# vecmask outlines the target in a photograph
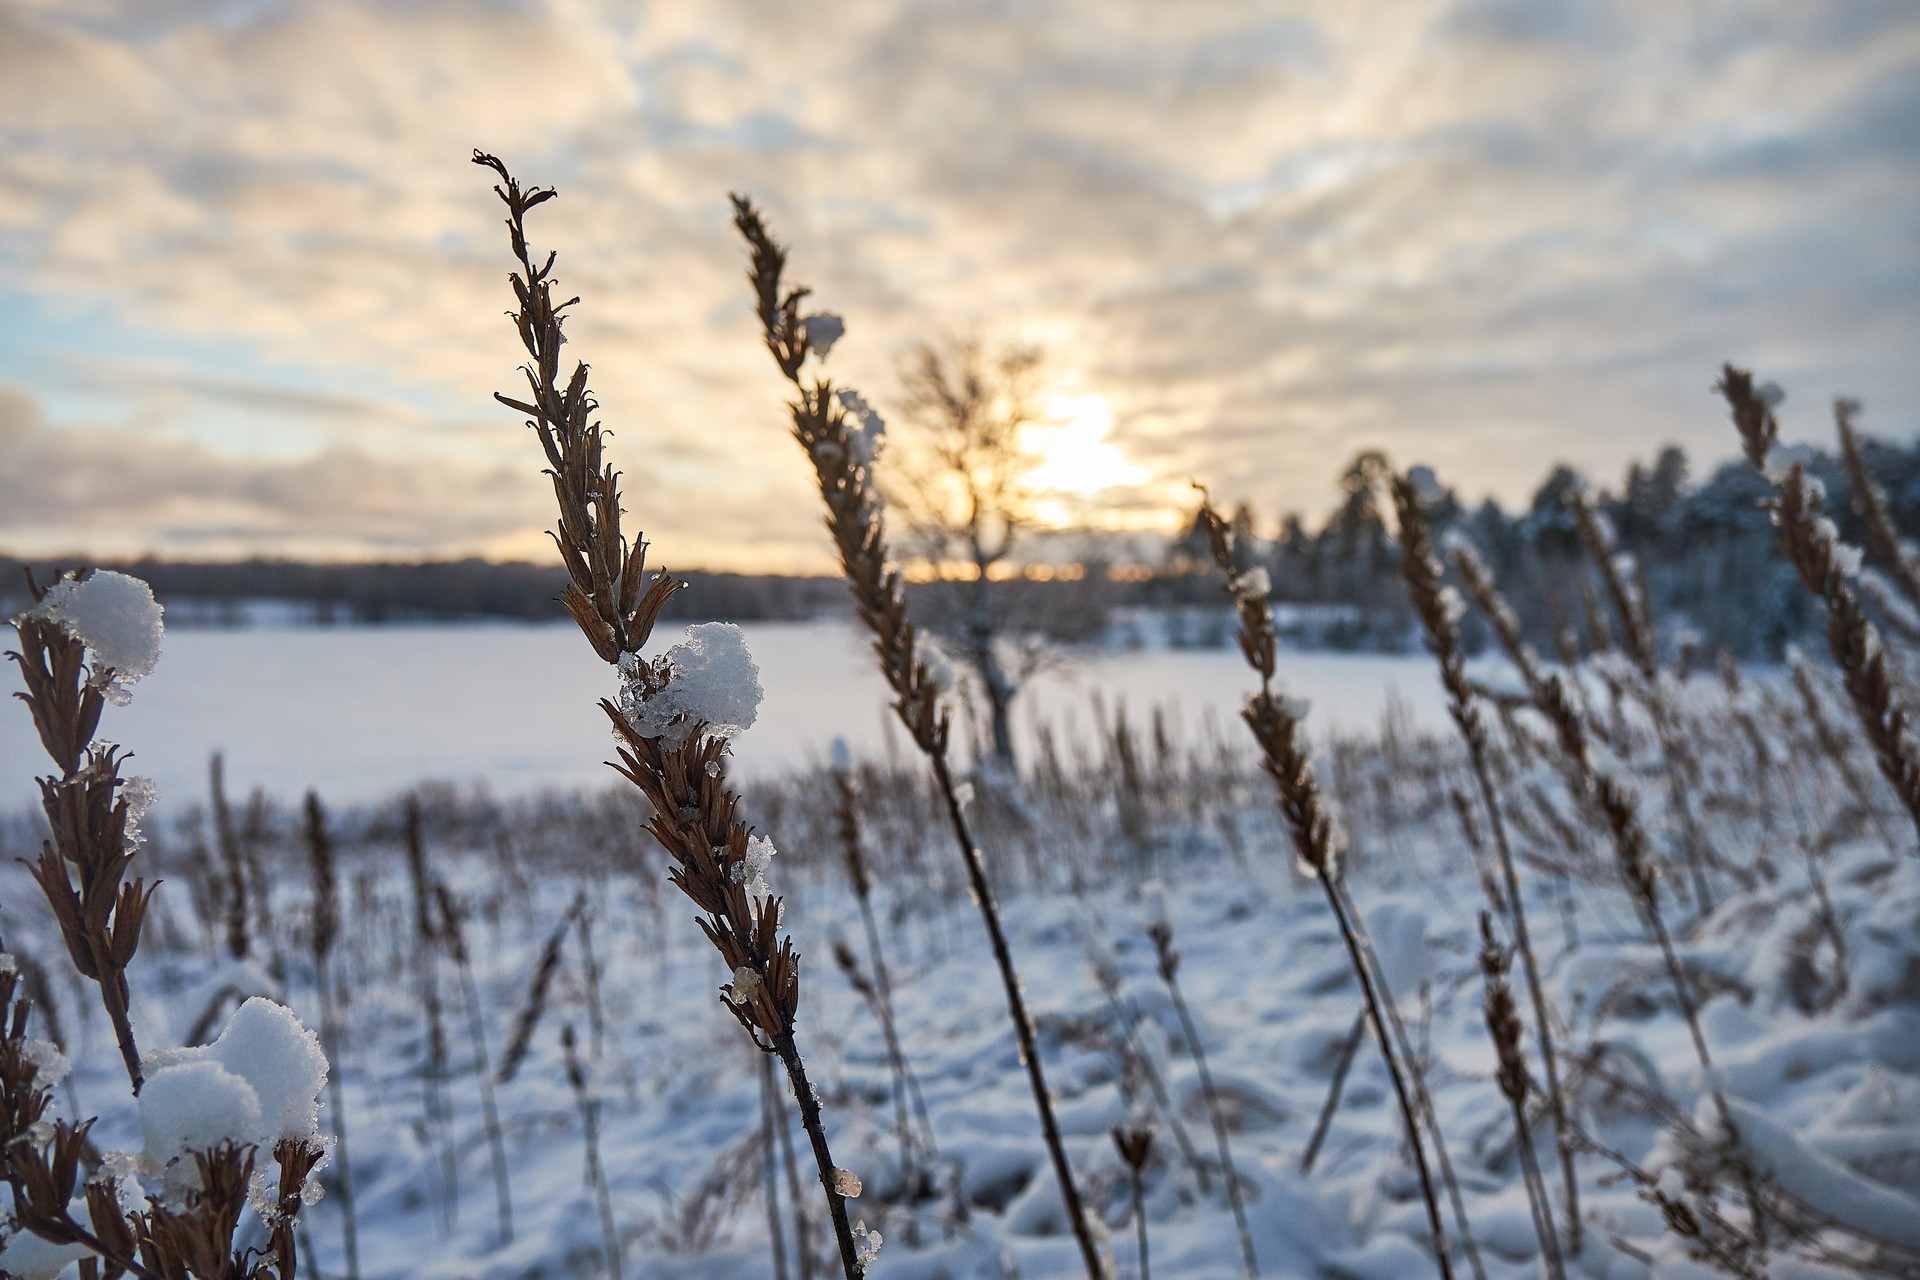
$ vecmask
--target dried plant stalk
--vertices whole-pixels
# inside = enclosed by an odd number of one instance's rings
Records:
[[[738,798],[727,786],[725,740],[692,723],[673,739],[645,736],[612,701],[601,701],[620,743],[616,768],[644,794],[655,811],[646,827],[675,862],[668,877],[701,911],[698,923],[733,977],[719,999],[760,1049],[781,1059],[810,1141],[848,1280],[864,1275],[867,1253],[857,1245],[819,1106],[794,1037],[799,998],[799,958],[789,937],[781,932],[782,899],[757,899],[747,881],[749,829],[737,816]],[[530,362],[524,368],[530,401],[496,394],[498,401],[526,415],[544,450],[560,519],[552,536],[570,576],[561,600],[601,659],[629,673],[643,664],[639,656],[667,599],[683,584],[661,571],[645,584],[645,539],[629,543],[621,532],[618,474],[604,459],[602,434],[584,363],[577,363],[563,387],[559,379],[564,311],[573,301],[555,303],[552,252],[537,263],[526,241],[527,212],[555,196],[553,188],[522,188],[499,159],[476,151],[473,162],[496,173],[517,270],[511,278],[518,306],[512,317]]]
[[[1849,580],[1858,565],[1821,509],[1822,491],[1800,462],[1780,474],[1769,468],[1769,458],[1779,430],[1772,406],[1753,382],[1752,374],[1727,363],[1717,388],[1727,401],[1749,462],[1773,482],[1775,493],[1770,505],[1782,548],[1807,590],[1826,605],[1828,645],[1862,728],[1887,779],[1920,833],[1920,757],[1910,737],[1911,716],[1895,693],[1878,630],[1867,617]]]
[[[1596,508],[1591,495],[1582,488],[1569,499],[1581,544],[1597,567],[1622,626],[1623,647],[1640,678],[1643,699],[1653,722],[1667,785],[1669,804],[1679,821],[1682,842],[1697,909],[1704,914],[1712,909],[1712,895],[1704,870],[1713,857],[1694,812],[1689,789],[1680,767],[1684,754],[1658,662],[1653,626],[1645,594],[1629,582],[1612,532]]]
[[[1241,712],[1261,752],[1262,767],[1275,783],[1301,868],[1322,887],[1349,955],[1397,1101],[1427,1209],[1431,1246],[1442,1280],[1454,1277],[1448,1237],[1441,1216],[1418,1109],[1394,1040],[1385,1005],[1355,919],[1339,887],[1343,846],[1332,816],[1325,804],[1302,727],[1300,709],[1273,689],[1278,649],[1263,572],[1237,568],[1231,528],[1204,496],[1199,517],[1212,559],[1226,576],[1238,619],[1238,642],[1246,662],[1260,679],[1259,687]]]
[[[819,353],[799,308],[811,291],[782,285],[787,256],[749,200],[735,195],[735,225],[751,252],[750,281],[766,347],[797,396],[788,404],[795,437],[811,462],[826,510],[826,520],[860,619],[873,636],[873,649],[894,699],[894,710],[927,761],[958,847],[1003,983],[1011,1021],[1065,1209],[1090,1280],[1101,1280],[1104,1268],[1056,1120],[1034,1029],[984,864],[953,777],[950,757],[951,715],[942,704],[942,687],[930,671],[919,633],[907,615],[900,570],[890,566],[885,527],[872,470],[880,423],[856,392],[835,389],[826,378],[804,379],[801,371],[809,355]]]
[[[1920,609],[1920,564],[1900,537],[1893,521],[1885,493],[1868,466],[1854,420],[1860,406],[1854,401],[1840,397],[1834,403],[1835,424],[1848,477],[1851,502],[1865,524],[1871,546],[1879,560],[1910,605]]]
[[[344,1247],[348,1280],[359,1279],[359,1251],[348,1137],[348,1122],[344,1088],[337,1007],[329,961],[339,928],[339,904],[333,845],[323,806],[316,793],[310,790],[305,797],[306,832],[314,883],[310,923],[310,943],[321,1007],[321,1040],[332,1069],[328,1076],[329,1099],[338,1161]]]
[[[112,672],[89,672],[84,642],[54,620],[25,613],[13,621],[21,647],[6,654],[18,665],[25,690],[14,695],[26,703],[41,741],[58,773],[36,779],[52,837],[28,868],[49,902],[74,968],[97,987],[134,1094],[140,1093],[144,1078],[132,1024],[126,969],[135,955],[154,886],[126,877],[138,845],[127,837],[146,800],[131,800],[120,772],[120,748],[93,742],[105,702],[104,683]],[[37,603],[47,595],[29,575],[29,589]]]
[[[1510,958],[1494,937],[1491,915],[1482,911],[1480,917],[1483,946],[1480,956],[1483,984],[1483,1010],[1498,1062],[1496,1081],[1503,1096],[1507,1099],[1516,1126],[1516,1145],[1536,1232],[1549,1280],[1565,1280],[1565,1271],[1554,1226],[1551,1203],[1537,1162],[1527,1112],[1532,1083],[1522,1044],[1523,1032],[1516,1005],[1505,977]]]
[[[1234,1218],[1245,1272],[1253,1280],[1257,1280],[1259,1270],[1241,1190],[1241,1181],[1233,1161],[1227,1126],[1197,1027],[1179,986],[1177,975],[1181,957],[1173,945],[1172,925],[1168,919],[1149,922],[1147,932],[1155,950],[1158,972],[1170,995],[1197,1069],[1220,1157],[1230,1208]]]
[[[1116,1125],[1111,1132],[1116,1149],[1128,1170],[1132,1213],[1136,1230],[1136,1244],[1139,1280],[1150,1280],[1149,1243],[1144,1204],[1144,1170],[1151,1157],[1153,1138],[1152,1130],[1142,1125],[1129,1127]]]
[[[1401,552],[1401,570],[1413,607],[1425,630],[1427,646],[1439,667],[1450,715],[1466,747],[1500,868],[1504,893],[1489,888],[1490,901],[1506,918],[1523,963],[1546,1078],[1548,1101],[1560,1157],[1566,1202],[1568,1252],[1577,1256],[1581,1247],[1579,1200],[1572,1145],[1567,1140],[1568,1122],[1551,1025],[1506,824],[1490,765],[1488,733],[1467,674],[1458,625],[1465,606],[1442,582],[1442,569],[1431,544],[1419,493],[1409,475],[1394,475],[1391,485]]]

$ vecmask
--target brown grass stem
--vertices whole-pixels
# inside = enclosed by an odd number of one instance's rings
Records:
[[[1261,753],[1262,767],[1275,784],[1301,869],[1321,886],[1358,981],[1400,1112],[1427,1211],[1431,1248],[1443,1280],[1454,1277],[1448,1237],[1441,1216],[1419,1114],[1372,969],[1365,956],[1356,924],[1337,885],[1341,872],[1342,840],[1324,800],[1304,737],[1301,707],[1274,692],[1277,644],[1264,574],[1237,569],[1231,528],[1204,495],[1200,515],[1211,556],[1224,575],[1238,617],[1238,640],[1244,659],[1259,678],[1259,686],[1241,713]]]
[[[333,844],[324,809],[316,793],[310,790],[305,797],[306,834],[313,880],[309,941],[321,1009],[320,1034],[323,1049],[332,1068],[326,1077],[338,1165],[344,1253],[348,1280],[359,1280],[358,1226],[353,1191],[338,1012],[330,961],[340,924],[339,896]]]
[[[793,1031],[799,1003],[799,955],[781,928],[783,902],[750,872],[749,827],[737,816],[738,796],[728,787],[725,738],[683,714],[664,727],[645,730],[611,700],[600,702],[620,741],[615,769],[645,796],[655,812],[646,827],[674,862],[668,877],[699,909],[698,924],[733,976],[719,998],[759,1049],[781,1059],[811,1145],[847,1280],[861,1280],[868,1255],[857,1245],[841,1188],[850,1178],[832,1160],[819,1103],[809,1082]],[[557,195],[552,188],[522,187],[498,158],[476,151],[473,162],[495,174],[517,269],[511,278],[517,305],[512,317],[529,362],[523,368],[529,400],[495,394],[501,403],[525,415],[546,456],[559,522],[551,535],[570,577],[561,601],[601,660],[615,667],[641,702],[663,691],[675,676],[667,660],[640,657],[665,602],[683,583],[660,571],[645,586],[647,542],[622,535],[619,474],[604,458],[604,438],[584,361],[561,383],[564,312],[578,299],[555,302],[554,252],[537,261],[526,240],[526,214]]]
[[[1180,988],[1177,976],[1181,958],[1174,946],[1171,921],[1161,919],[1149,923],[1147,931],[1155,950],[1159,975],[1167,988],[1196,1068],[1216,1141],[1230,1208],[1233,1215],[1246,1274],[1253,1280],[1257,1280],[1259,1269],[1244,1202],[1240,1179],[1233,1160],[1225,1115],[1212,1077],[1199,1031]]]
[[[1551,1024],[1505,818],[1489,762],[1489,736],[1473,690],[1467,678],[1459,628],[1465,605],[1451,589],[1443,585],[1442,567],[1434,553],[1419,492],[1409,475],[1394,475],[1392,489],[1401,553],[1401,571],[1414,609],[1425,631],[1426,643],[1439,668],[1450,715],[1465,745],[1499,866],[1504,893],[1489,890],[1489,900],[1506,921],[1522,959],[1546,1081],[1548,1101],[1558,1148],[1566,1202],[1567,1250],[1574,1257],[1582,1250],[1579,1199],[1573,1149],[1566,1139],[1568,1121]]]
[[[813,467],[826,512],[826,520],[861,621],[873,635],[873,649],[894,698],[894,710],[927,761],[986,930],[1065,1211],[1090,1280],[1102,1280],[1105,1270],[1056,1121],[1034,1030],[980,850],[960,800],[949,757],[952,712],[942,704],[944,690],[930,670],[918,631],[908,617],[901,573],[891,565],[873,467],[881,425],[856,392],[835,389],[825,377],[806,382],[801,369],[814,349],[800,307],[811,291],[782,285],[787,252],[772,236],[759,212],[745,197],[734,196],[735,225],[751,252],[749,273],[765,345],[797,396],[788,404],[794,435]]]
[[[1857,568],[1857,553],[1843,546],[1831,521],[1822,513],[1822,491],[1800,462],[1781,473],[1770,468],[1770,456],[1780,429],[1768,396],[1754,386],[1752,374],[1727,363],[1717,388],[1727,401],[1749,462],[1774,484],[1774,496],[1770,504],[1781,547],[1806,589],[1826,605],[1828,644],[1859,722],[1883,772],[1920,833],[1920,758],[1910,737],[1911,715],[1896,694],[1878,628],[1869,620],[1850,581]]]

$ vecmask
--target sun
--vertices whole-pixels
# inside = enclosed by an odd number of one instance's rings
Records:
[[[1148,478],[1146,470],[1127,459],[1110,437],[1113,423],[1112,412],[1104,397],[1094,394],[1055,393],[1043,402],[1044,418],[1025,429],[1023,443],[1036,462],[1023,479],[1036,498],[1037,513],[1046,523],[1072,524],[1075,508],[1107,490],[1140,484]]]

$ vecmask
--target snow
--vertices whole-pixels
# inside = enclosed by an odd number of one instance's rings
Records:
[[[837,391],[836,400],[857,427],[848,434],[861,464],[871,464],[877,455],[885,434],[885,423],[882,417],[859,392],[849,389]]]
[[[763,908],[772,893],[764,875],[777,851],[770,840],[761,836],[749,836],[744,855],[730,870],[731,879],[745,886],[749,898],[757,908]]]
[[[262,1111],[259,1098],[248,1082],[212,1058],[190,1058],[159,1067],[148,1075],[139,1098],[144,1164],[148,1171],[159,1175],[170,1164],[196,1151],[209,1150],[226,1142],[243,1143],[256,1139],[262,1131]]]
[[[163,611],[145,581],[116,571],[96,570],[84,578],[64,577],[50,588],[40,602],[26,615],[53,621],[86,646],[94,682],[117,704],[128,699],[127,687],[152,673],[159,659],[163,635]]]
[[[807,348],[821,360],[826,360],[832,347],[845,334],[845,324],[840,316],[824,312],[807,315],[800,323]]]
[[[228,1141],[270,1149],[277,1140],[317,1137],[318,1100],[329,1068],[316,1036],[285,1006],[259,995],[245,1001],[229,1018],[219,1036],[209,1045],[157,1051],[146,1056],[149,1077],[140,1097],[145,1159],[151,1170],[186,1152]]]
[[[621,671],[626,681],[621,707],[637,733],[678,747],[697,726],[716,736],[731,737],[754,725],[763,695],[758,672],[740,627],[729,623],[705,623],[687,628],[686,641],[670,648],[662,657],[644,665],[633,655],[622,655]]]
[[[21,1232],[10,1235],[0,1235],[0,1270],[23,1280],[55,1280],[70,1263],[92,1255],[82,1247],[71,1245],[55,1245],[29,1233]]]
[[[1738,1133],[1738,1148],[1756,1171],[1775,1182],[1785,1193],[1821,1215],[1870,1237],[1920,1252],[1920,1200],[1863,1177],[1836,1161],[1807,1148],[1755,1106],[1735,1099],[1729,1103]]]
[[[114,717],[115,735],[135,748],[139,772],[151,776],[173,805],[206,795],[209,757],[224,751],[229,795],[241,799],[254,787],[293,796],[311,787],[337,803],[372,802],[416,781],[482,786],[503,798],[608,783],[607,754],[580,745],[605,740],[605,667],[583,648],[576,626],[438,625],[174,632],[167,639],[167,660],[140,686],[140,698]],[[898,725],[862,634],[847,622],[745,624],[765,697],[755,729],[732,744],[735,778],[772,777],[816,759],[837,735],[859,756],[881,756]],[[1234,650],[1115,649],[1076,655],[1036,678],[1013,708],[1016,743],[1032,758],[1035,720],[1050,719],[1067,736],[1092,729],[1096,691],[1125,690],[1130,718],[1161,709],[1189,733],[1210,721],[1234,735],[1246,686],[1244,662]],[[1286,688],[1314,705],[1316,747],[1338,734],[1371,731],[1390,707],[1418,728],[1445,730],[1449,724],[1429,660],[1418,656],[1312,653],[1285,655]],[[38,804],[31,776],[45,761],[31,722],[17,713],[0,716],[0,812]],[[17,667],[0,662],[0,697],[20,688]]]

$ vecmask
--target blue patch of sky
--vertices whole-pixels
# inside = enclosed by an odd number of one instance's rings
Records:
[[[174,408],[167,425],[213,447],[256,456],[301,456],[326,445],[356,402],[388,407],[388,415],[447,420],[471,413],[474,406],[433,384],[401,384],[378,369],[307,365],[269,357],[241,339],[186,336],[128,324],[110,306],[56,299],[15,286],[0,285],[0,382],[22,387],[39,401],[49,422],[123,423],[141,414],[144,405],[163,398]]]

